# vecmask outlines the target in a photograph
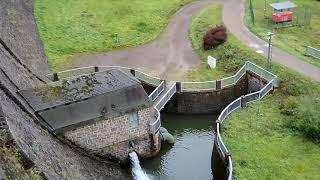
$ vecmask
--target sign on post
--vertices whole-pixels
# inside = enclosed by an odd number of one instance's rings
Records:
[[[211,56],[208,56],[208,58],[207,62],[211,69],[214,69],[216,66],[216,59]]]

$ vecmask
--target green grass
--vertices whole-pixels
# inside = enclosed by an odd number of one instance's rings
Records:
[[[266,34],[268,31],[272,31],[276,34],[273,39],[273,44],[278,47],[282,49],[288,53],[298,58],[306,61],[320,68],[320,61],[311,57],[305,56],[304,55],[306,48],[305,46],[311,46],[320,49],[320,12],[320,1],[314,0],[293,0],[291,1],[298,5],[298,9],[296,11],[304,6],[310,6],[312,13],[312,17],[310,26],[305,26],[297,27],[299,26],[278,29],[274,29],[271,25],[268,25],[267,21],[264,17],[264,0],[253,0],[255,20],[255,25],[253,25],[251,19],[249,15],[249,11],[247,11],[245,20],[246,24],[250,30],[262,39],[266,39]],[[267,16],[270,18],[272,10],[269,4],[273,2],[280,2],[277,0],[267,0]]]
[[[68,62],[68,58],[81,53],[88,53],[104,51],[108,51],[112,49],[136,46],[147,42],[156,38],[167,24],[170,17],[180,8],[193,0],[150,0],[146,1],[142,0],[84,0],[36,0],[34,6],[36,19],[41,38],[44,44],[45,51],[48,58],[50,68],[56,70],[61,68]],[[117,33],[120,41],[117,41],[116,35]]]
[[[287,68],[277,64],[273,64],[273,71],[279,78],[280,87],[271,95],[266,96],[262,101],[252,104],[248,107],[240,111],[233,113],[225,122],[223,130],[223,138],[228,148],[232,155],[235,175],[238,179],[320,179],[320,145],[308,139],[300,132],[288,127],[287,124],[291,122],[300,121],[292,116],[282,113],[280,109],[288,97],[294,97],[298,99],[305,97],[320,97],[320,84],[294,72]],[[203,34],[211,27],[221,23],[222,19],[221,16],[222,10],[222,6],[211,6],[204,10],[194,19],[190,29],[190,37],[192,44],[203,60],[203,64],[189,72],[188,78],[192,80],[208,80],[217,79],[215,76],[219,77],[228,75],[234,72],[241,67],[245,60],[249,60],[263,67],[267,66],[266,59],[249,48],[244,45],[231,34],[229,34],[229,38],[226,43],[213,50],[205,51],[201,48]],[[207,55],[223,57],[217,60],[217,69],[211,70],[207,68],[205,61]]]

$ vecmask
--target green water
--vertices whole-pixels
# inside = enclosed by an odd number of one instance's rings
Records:
[[[142,162],[142,167],[152,179],[171,180],[212,180],[211,167],[211,158],[214,136],[213,124],[218,116],[214,115],[189,115],[167,114],[162,114],[162,126],[164,127],[175,137],[176,141],[174,145],[168,146],[162,146],[159,156],[150,160]]]

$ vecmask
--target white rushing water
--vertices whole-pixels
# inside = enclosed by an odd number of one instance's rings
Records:
[[[129,155],[132,165],[132,171],[133,179],[136,180],[150,180],[150,179],[147,174],[143,171],[140,165],[140,163],[137,155],[136,152],[132,151],[134,152],[129,153]]]

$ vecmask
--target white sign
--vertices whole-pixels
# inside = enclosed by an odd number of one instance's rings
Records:
[[[207,62],[211,69],[214,69],[216,66],[216,59],[211,56],[208,56],[208,60],[207,61],[209,62]]]

